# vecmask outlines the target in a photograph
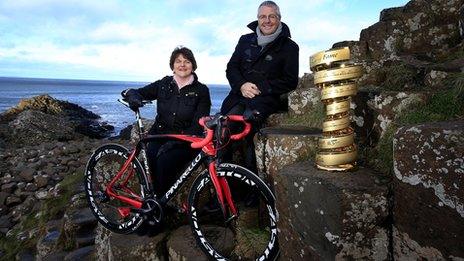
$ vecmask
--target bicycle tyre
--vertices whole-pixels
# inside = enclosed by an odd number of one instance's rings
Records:
[[[131,206],[124,203],[117,199],[111,198],[105,192],[106,185],[118,172],[122,167],[124,163],[129,157],[129,151],[123,146],[116,144],[107,144],[100,147],[94,151],[89,160],[86,167],[84,185],[86,193],[86,197],[90,208],[97,219],[104,227],[116,233],[125,234],[135,231],[144,221],[142,214],[130,212],[127,217],[122,217],[118,211],[118,207],[123,207],[130,208]],[[143,186],[146,182],[142,166],[136,158],[132,161],[132,166],[127,169],[135,171],[135,177],[131,178],[128,184],[129,188],[144,198],[144,191]]]
[[[238,216],[232,220],[226,220],[230,217],[225,217],[219,207],[215,212],[205,207],[216,195],[207,169],[195,179],[189,194],[189,211],[188,215],[191,228],[197,243],[208,257],[215,260],[275,260],[279,254],[279,249],[276,224],[278,216],[275,207],[275,198],[268,186],[255,174],[243,167],[233,164],[223,163],[217,169],[217,176],[225,177],[230,187],[235,204],[239,212]],[[257,200],[254,205],[246,205],[246,196],[255,193]]]

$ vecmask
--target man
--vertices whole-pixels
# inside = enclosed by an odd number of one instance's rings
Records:
[[[226,75],[232,90],[225,99],[221,108],[221,114],[241,114],[247,109],[259,111],[260,115],[258,121],[254,123],[253,132],[248,136],[245,163],[250,170],[257,172],[253,141],[253,137],[263,121],[271,114],[277,112],[280,104],[280,96],[295,89],[298,82],[299,46],[290,39],[290,32],[288,26],[281,21],[280,9],[274,1],[264,1],[258,8],[258,20],[247,25],[253,32],[249,34],[242,35],[227,66]]]

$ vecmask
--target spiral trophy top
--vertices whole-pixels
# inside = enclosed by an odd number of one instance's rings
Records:
[[[356,80],[362,76],[362,66],[350,62],[350,51],[348,47],[341,47],[319,52],[310,57],[310,68],[314,73],[314,84],[321,89],[321,99],[326,107],[326,117],[322,125],[323,135],[319,140],[318,145],[318,151],[316,155],[316,166],[321,169],[332,171],[346,171],[354,168],[356,162],[357,150],[354,141],[354,131],[351,125],[350,109],[351,97],[357,94],[357,85]]]
[[[350,58],[350,51],[348,47],[344,47],[340,48],[337,48],[326,51],[322,51],[315,54],[310,57],[310,70],[313,71],[318,71],[318,69],[322,69],[327,66],[333,63],[338,62],[348,61]]]

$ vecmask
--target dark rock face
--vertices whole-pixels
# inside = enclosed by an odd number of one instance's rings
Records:
[[[464,258],[464,250],[463,246],[464,238],[464,191],[462,187],[464,183],[464,120],[454,122],[443,122],[403,127],[396,132],[394,142],[394,170],[395,174],[394,185],[395,200],[394,209],[395,230],[394,247],[395,258],[424,259],[452,259],[452,257]]]
[[[353,173],[345,173],[329,172],[317,170],[312,162],[301,162],[283,168],[276,177],[275,187],[277,200],[277,209],[280,214],[278,226],[280,232],[279,237],[282,248],[282,257],[286,260],[356,260],[360,259],[369,260],[389,260],[388,250],[389,245],[388,228],[384,226],[388,216],[388,203],[387,186],[378,184],[382,182],[378,174],[366,169],[360,169]]]

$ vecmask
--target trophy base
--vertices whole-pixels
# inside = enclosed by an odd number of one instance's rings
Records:
[[[316,165],[317,168],[323,170],[327,171],[340,172],[345,172],[353,170],[356,166],[354,163],[352,164],[343,164],[332,166],[325,166],[317,164]]]

